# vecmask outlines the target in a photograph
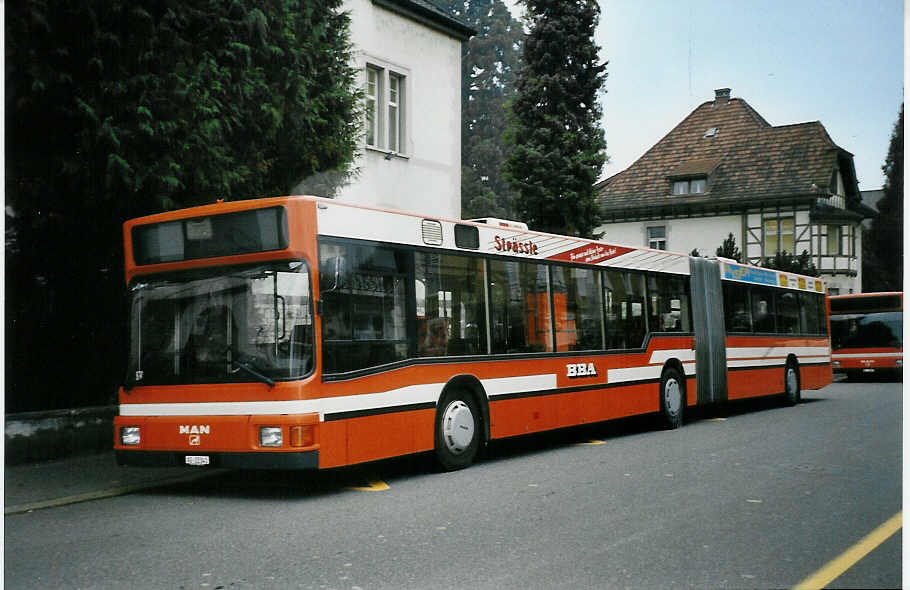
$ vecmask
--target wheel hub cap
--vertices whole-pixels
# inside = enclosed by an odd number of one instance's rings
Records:
[[[787,372],[786,387],[787,385],[787,392],[791,394],[795,393],[797,389],[797,375],[794,369],[790,368]]]
[[[471,443],[474,437],[474,418],[469,406],[460,399],[452,402],[447,406],[443,415],[442,428],[444,441],[448,450],[455,454],[463,453]]]
[[[681,390],[678,381],[674,379],[670,379],[665,383],[664,394],[665,407],[672,416],[679,412],[682,402],[681,397]]]

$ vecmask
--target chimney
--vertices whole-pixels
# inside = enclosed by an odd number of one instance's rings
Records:
[[[714,106],[720,106],[724,105],[729,102],[730,98],[731,90],[730,88],[715,89],[715,97]]]

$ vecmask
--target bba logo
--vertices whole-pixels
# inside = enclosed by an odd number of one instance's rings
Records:
[[[594,363],[571,363],[566,365],[568,378],[589,377],[597,376],[596,368],[595,368]]]

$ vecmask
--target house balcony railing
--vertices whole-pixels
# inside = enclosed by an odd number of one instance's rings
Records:
[[[859,261],[856,256],[842,255],[825,255],[819,257],[818,266],[818,270],[824,273],[856,273],[859,265]]]
[[[844,196],[836,195],[828,195],[823,197],[817,197],[816,201],[816,205],[839,209],[846,209],[846,200]]]

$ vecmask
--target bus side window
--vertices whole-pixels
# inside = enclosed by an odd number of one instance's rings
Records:
[[[723,298],[724,306],[725,328],[727,332],[734,332],[751,331],[751,318],[748,312],[748,290],[735,283],[723,282]],[[743,320],[748,317],[748,321]],[[748,325],[748,329],[744,328]]]
[[[806,334],[818,334],[824,331],[820,326],[823,316],[820,318],[818,314],[819,309],[816,300],[818,296],[811,293],[799,292],[800,316],[800,323],[801,331]]]
[[[728,282],[724,282],[723,286],[724,304],[725,323],[727,332],[752,332],[752,317],[750,312],[749,295],[749,290],[748,286],[740,283]]]
[[[490,322],[493,336],[492,349],[493,354],[525,352],[552,351],[552,335],[550,327],[550,316],[547,267],[541,264],[510,261],[489,260]]]
[[[691,327],[688,288],[688,281],[674,277],[656,276],[651,276],[647,278],[649,304],[649,329],[653,332],[691,332]]]
[[[827,335],[828,333],[827,308],[825,295],[820,294],[814,296],[818,310],[818,316],[820,325],[819,328],[819,333]]]
[[[604,301],[607,317],[607,349],[628,349],[642,347],[645,335],[645,288],[643,275],[622,271],[604,271],[603,276],[603,285]]]
[[[599,273],[592,269],[555,266],[552,270],[552,285],[556,331],[557,351],[593,350],[603,348],[602,333],[603,315],[600,308],[599,281]]]
[[[775,302],[777,325],[777,332],[781,333],[794,334],[800,332],[799,302],[796,293],[791,291],[783,291],[777,290],[775,293]]]
[[[774,299],[770,290],[763,287],[753,287],[751,290],[751,312],[754,325],[754,331],[758,333],[772,333],[776,332],[775,323]]]
[[[486,330],[481,328],[486,325],[482,259],[455,255],[417,252],[415,256],[416,336],[416,355],[420,357],[483,354],[487,353]]]
[[[325,243],[320,245],[320,297],[322,304],[323,372],[328,373],[347,372],[376,366],[404,359],[407,355],[407,344],[405,308],[408,255],[403,251],[394,248]]]

